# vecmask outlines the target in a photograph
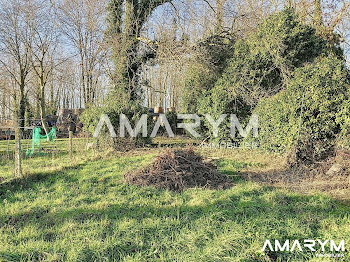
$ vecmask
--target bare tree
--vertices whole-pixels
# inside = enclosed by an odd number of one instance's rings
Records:
[[[96,0],[60,0],[56,2],[56,8],[58,20],[61,28],[67,39],[71,44],[79,58],[81,83],[81,94],[83,98],[85,106],[91,104],[95,101],[97,92],[98,82],[102,74],[102,65],[105,58],[105,54],[106,50],[103,48],[103,44],[105,23],[105,12],[106,6],[104,1]]]
[[[26,21],[30,15],[31,6],[26,2],[18,0],[5,1],[1,0],[0,16],[3,18],[0,21],[0,49],[1,53],[0,58],[0,62],[6,71],[11,77],[15,84],[10,94],[14,99],[16,115],[19,127],[23,127],[24,126],[26,90],[26,83],[31,69],[30,58],[31,55],[30,48],[26,43],[30,43],[32,40],[32,33]]]
[[[20,153],[21,149],[20,140],[25,121],[26,101],[26,83],[31,70],[30,61],[30,49],[27,43],[30,43],[32,38],[32,32],[28,26],[27,21],[30,16],[30,12],[32,8],[31,3],[27,1],[13,0],[7,1],[1,0],[0,5],[0,17],[2,18],[0,21],[0,62],[10,76],[14,83],[13,87],[10,94],[12,96],[15,109],[15,115],[17,122],[17,126],[15,134],[16,138],[16,162],[16,168],[15,173],[20,176],[22,175]]]
[[[28,27],[32,33],[32,37],[29,42],[25,43],[30,51],[30,61],[33,73],[36,81],[34,81],[37,86],[36,90],[37,106],[37,110],[43,126],[46,136],[48,133],[48,129],[46,121],[46,88],[49,81],[57,64],[61,63],[62,58],[56,57],[56,50],[58,43],[58,31],[53,19],[54,15],[51,6],[47,1],[41,0],[33,1],[33,6],[30,17],[26,21]]]

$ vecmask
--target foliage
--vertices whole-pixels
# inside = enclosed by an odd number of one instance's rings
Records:
[[[343,61],[338,59],[334,55],[327,56],[316,59],[314,63],[307,64],[303,67],[296,70],[286,89],[272,97],[264,99],[258,104],[254,112],[259,115],[259,141],[261,147],[270,150],[284,152],[296,145],[298,139],[312,145],[315,145],[322,141],[323,147],[316,149],[320,152],[317,157],[322,157],[324,152],[331,142],[341,131],[340,117],[343,106],[348,97],[347,90],[349,87],[349,79],[347,70],[345,69]],[[306,136],[308,141],[305,141]]]
[[[198,107],[198,101],[203,95],[209,89],[214,85],[219,75],[213,71],[208,65],[198,62],[196,62],[189,65],[186,71],[185,80],[185,87],[183,92],[181,104],[182,108],[181,111],[185,113],[197,113]]]
[[[169,111],[165,113],[166,118],[168,121],[171,128],[175,134],[176,136],[178,132],[182,131],[183,130],[179,130],[177,129],[177,125],[180,121],[177,118],[177,113],[173,111]],[[165,128],[162,127],[162,128],[164,132],[166,131]]]
[[[106,37],[112,48],[112,58],[114,65],[113,81],[115,86],[121,87],[129,94],[129,98],[133,101],[138,100],[140,87],[139,78],[139,72],[143,63],[149,59],[148,54],[144,55],[140,53],[140,42],[139,38],[144,24],[155,9],[169,0],[139,1],[128,1],[110,0],[107,9],[107,24]],[[155,54],[150,54],[152,58]]]
[[[210,140],[224,141],[229,142],[226,140],[231,140],[230,135],[230,114],[235,114],[238,116],[248,116],[250,111],[250,107],[244,103],[244,101],[239,97],[233,98],[229,91],[224,87],[217,84],[213,89],[207,92],[208,95],[203,97],[199,100],[199,112],[202,117],[202,133],[204,133],[206,138],[210,138]],[[204,116],[207,114],[210,115],[216,122],[222,114],[226,114],[226,117],[219,127],[218,137],[216,138],[213,137],[213,127]],[[242,123],[243,125],[248,121],[245,119],[239,119]]]
[[[300,94],[297,98],[296,94],[290,94],[289,90],[283,90],[274,96],[260,100],[260,101],[254,111],[259,117],[259,139],[260,147],[264,149],[283,152],[287,150],[287,147],[290,147],[297,138],[298,128],[298,112],[294,112],[296,103],[301,107],[300,103],[301,99]],[[291,113],[295,114],[292,118]]]
[[[348,86],[348,93],[347,95],[348,99],[344,101],[342,109],[338,117],[338,122],[341,126],[341,133],[339,136],[341,146],[346,147],[350,150],[350,86]],[[349,80],[350,78],[350,73],[348,76]]]
[[[251,50],[256,48],[251,46],[247,41],[241,40],[236,43],[233,57],[228,63],[226,70],[218,81],[216,86],[220,86],[226,89],[233,99],[237,97],[242,99],[246,105],[254,106],[259,99],[263,96],[267,96],[272,93],[274,93],[281,88],[281,78],[279,69],[274,64],[270,55],[267,53],[258,52],[256,53]]]
[[[215,87],[203,95],[199,101],[203,112],[206,110],[217,116],[226,113],[235,113],[240,121],[246,123],[256,105],[262,100],[259,107],[263,107],[278,115],[286,110],[292,105],[288,103],[288,99],[284,95],[283,89],[287,86],[293,77],[294,71],[306,63],[311,63],[316,58],[330,51],[325,40],[316,34],[315,29],[308,25],[301,22],[293,9],[286,9],[278,13],[272,15],[263,21],[257,28],[257,32],[235,43],[232,58],[227,62],[227,66],[223,74],[216,83]],[[220,127],[220,133],[223,134],[221,139],[228,138],[227,129],[228,121]],[[279,133],[276,141],[292,139],[296,137],[287,136],[283,133]],[[276,117],[273,124],[279,126],[283,120]],[[285,99],[282,107],[279,103],[280,99]],[[282,144],[290,144],[292,141],[286,141]],[[280,93],[277,97],[268,98]],[[208,125],[206,127],[210,130],[212,126]]]
[[[131,101],[128,96],[123,90],[114,90],[108,94],[108,96],[105,100],[101,106],[92,106],[86,109],[82,115],[81,119],[84,125],[84,129],[92,135],[102,115],[105,114],[109,117],[117,135],[119,134],[119,128],[120,114],[126,115],[129,120],[132,127],[138,122],[142,114],[148,114],[147,109],[142,107],[138,101]],[[138,137],[134,140],[138,144],[150,143],[151,141],[149,137],[145,138],[142,137],[141,133],[139,133]],[[150,130],[151,126],[148,124],[148,134],[150,134]],[[107,132],[106,126],[104,132]],[[151,123],[150,118],[148,122]]]
[[[343,106],[338,117],[338,121],[341,126],[342,130],[342,134],[341,135],[345,136],[349,136],[350,134],[350,87],[348,84],[348,91],[347,95],[348,99],[344,101]],[[350,81],[350,72],[348,75],[349,83]]]
[[[232,55],[236,38],[234,34],[227,32],[216,33],[205,38],[200,42],[199,42],[197,47],[204,57],[207,62],[214,67],[213,69],[219,73],[222,73],[226,66],[227,61]]]
[[[227,33],[222,33],[209,36],[197,44],[195,54],[194,60],[189,63],[185,75],[185,85],[182,98],[182,111],[185,113],[198,113],[199,106],[198,102],[201,97],[205,96],[207,92],[214,87],[215,83],[222,73],[222,72],[226,66],[226,61],[231,56],[234,44],[234,36]]]
[[[257,33],[252,36],[248,41],[250,42],[252,52],[265,54],[271,56],[273,62],[281,71],[286,70],[293,70],[294,68],[302,66],[306,62],[312,62],[313,59],[328,52],[327,43],[322,37],[318,35],[313,27],[301,21],[300,20],[294,9],[288,8],[281,12],[271,15],[258,26]]]
[[[326,43],[321,37],[316,35],[315,30],[310,26],[300,22],[293,9],[286,9],[283,11],[272,15],[259,25],[256,33],[251,35],[245,40],[239,41],[236,43],[233,57],[229,60],[228,65],[218,84],[227,88],[236,97],[241,97],[248,104],[254,106],[258,102],[261,97],[265,97],[273,95],[283,88],[295,68],[302,66],[306,62],[312,62],[314,58],[326,53],[327,49]]]

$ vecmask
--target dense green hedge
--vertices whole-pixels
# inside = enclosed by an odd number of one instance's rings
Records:
[[[259,114],[259,137],[260,147],[270,150],[283,152],[291,148],[296,145],[298,139],[306,143],[322,144],[326,148],[318,148],[320,155],[337,136],[346,127],[346,123],[348,116],[344,105],[348,103],[349,95],[349,76],[348,72],[344,66],[344,61],[337,59],[334,55],[317,58],[314,63],[307,64],[303,67],[296,70],[286,89],[283,90],[274,96],[260,101],[253,113]]]
[[[184,113],[198,113],[199,107],[199,102],[200,98],[204,97],[206,93],[212,89],[226,67],[227,61],[232,55],[234,48],[235,36],[227,33],[220,33],[209,36],[201,41],[196,45],[194,55],[187,68],[184,76],[185,84],[181,99],[181,111]]]
[[[340,145],[350,150],[350,87],[348,87],[348,100],[344,102],[343,106],[338,118],[339,120],[340,126],[341,124],[342,129],[341,133],[339,137],[340,143]]]
[[[305,62],[312,62],[314,59],[331,51],[327,46],[326,41],[317,35],[314,28],[301,22],[293,9],[286,9],[281,12],[272,15],[261,23],[257,28],[257,32],[242,40],[236,41],[231,58],[227,61],[227,65],[222,75],[215,84],[215,86],[203,93],[197,103],[199,112],[203,114],[208,113],[214,116],[218,116],[225,113],[229,114],[233,113],[237,115],[240,121],[247,123],[253,110],[262,98],[267,98],[273,96],[285,88],[295,69],[302,66]],[[221,136],[217,139],[229,139],[228,120],[221,127],[220,132]],[[211,125],[205,123],[209,135],[212,130]],[[276,109],[270,109],[280,111],[277,104]],[[276,119],[276,125],[280,119]]]

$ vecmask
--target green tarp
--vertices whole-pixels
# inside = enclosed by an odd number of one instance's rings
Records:
[[[40,127],[36,127],[33,129],[32,144],[32,148],[30,151],[28,148],[27,152],[27,156],[31,156],[34,154],[35,150],[36,147],[38,151],[39,154],[41,149],[40,145],[40,141],[41,139],[45,139],[51,142],[53,142],[56,137],[56,128],[54,127],[52,127],[51,131],[47,134],[49,135],[41,135],[41,129]]]

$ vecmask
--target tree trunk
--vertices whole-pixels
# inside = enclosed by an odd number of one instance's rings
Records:
[[[26,104],[25,99],[24,88],[25,84],[23,82],[20,87],[19,94],[19,104],[17,110],[17,122],[18,126],[20,129],[24,127],[25,119]]]
[[[323,26],[322,13],[321,0],[314,0],[314,18],[313,20],[315,28],[319,31],[322,27]]]
[[[123,8],[124,1],[111,0],[109,7],[110,14],[108,18],[109,26],[108,32],[114,48],[113,53],[115,68],[115,84],[116,88],[122,87],[129,95],[131,101],[138,100],[139,77],[138,74],[140,67],[146,58],[139,59],[138,54],[138,48],[140,32],[145,21],[156,7],[166,2],[167,1],[160,0],[140,2],[136,0],[126,0],[124,8]],[[124,9],[124,13],[122,16],[120,12]],[[119,43],[115,44],[116,38]]]
[[[40,96],[40,116],[43,128],[45,133],[47,137],[47,141],[49,141],[48,132],[48,128],[46,120],[46,109],[45,96],[45,92],[44,85],[41,85],[40,90],[41,91]]]
[[[2,98],[2,106],[1,108],[2,110],[0,118],[0,122],[2,122],[2,120],[6,119],[6,108],[5,110],[6,106],[6,97],[3,93]]]
[[[25,111],[26,106],[25,101],[24,87],[25,87],[24,81],[23,80],[19,88],[19,98],[18,105],[16,109],[16,117],[15,138],[15,175],[18,177],[22,177],[21,155],[21,140],[25,119]]]
[[[224,0],[216,0],[216,33],[221,33],[223,31],[224,23],[224,7],[223,9],[224,4]]]
[[[21,134],[22,134],[21,130],[22,129],[17,126],[15,128],[15,176],[17,177],[21,177],[23,176],[22,172],[21,157]]]

